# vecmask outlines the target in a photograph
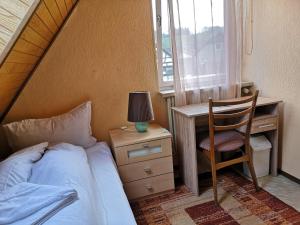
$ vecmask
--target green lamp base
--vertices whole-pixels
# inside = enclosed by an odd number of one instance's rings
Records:
[[[136,130],[140,133],[146,132],[148,128],[148,124],[149,126],[148,122],[136,122],[135,125]]]

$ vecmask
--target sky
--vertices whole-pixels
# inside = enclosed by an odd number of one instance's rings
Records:
[[[178,18],[177,8],[179,8],[181,26],[185,28],[189,28],[193,33],[196,25],[197,32],[201,32],[204,27],[208,27],[212,25],[211,14],[211,3],[212,1],[213,16],[214,26],[223,26],[224,22],[223,4],[223,0],[173,0],[174,13],[175,21],[175,27],[177,23],[178,25],[176,18]],[[167,4],[168,0],[161,0],[162,6],[162,23],[163,33],[168,33],[168,11]],[[194,2],[195,4],[195,19],[194,16]],[[179,7],[177,7],[177,1],[179,2]],[[155,5],[153,5],[153,9],[155,10]],[[153,3],[156,0],[152,0]]]

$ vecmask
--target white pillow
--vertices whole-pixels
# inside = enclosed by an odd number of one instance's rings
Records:
[[[19,149],[43,142],[47,141],[51,144],[56,144],[62,142],[70,143],[70,144],[82,146],[82,147],[86,148],[90,147],[96,143],[96,139],[90,135],[92,134],[90,123],[91,123],[91,103],[92,102],[88,101],[70,111],[70,112],[57,116],[49,118],[41,119],[29,119],[11,123],[3,125],[4,132],[8,140],[9,146],[14,150]]]
[[[41,158],[47,147],[49,143],[45,142],[31,147],[26,148],[15,153],[5,160],[0,163],[0,192],[5,190],[10,187],[14,186],[16,184],[23,182],[27,182],[30,176],[33,163],[37,161]]]

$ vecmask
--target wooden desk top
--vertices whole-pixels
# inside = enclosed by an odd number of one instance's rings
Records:
[[[186,116],[187,117],[192,117],[203,116],[208,115],[209,111],[208,107],[208,103],[205,103],[201,104],[195,104],[178,107],[172,107],[172,111],[173,110]],[[243,104],[230,106],[216,107],[214,108],[214,112],[223,112],[241,109],[245,108],[250,106],[251,103],[247,103]],[[257,104],[257,106],[262,106],[276,104],[282,102],[282,100],[274,98],[258,97]]]

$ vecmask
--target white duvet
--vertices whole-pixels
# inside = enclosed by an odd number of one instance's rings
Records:
[[[0,212],[5,212],[7,216],[0,215],[0,224],[25,225],[34,224],[57,225],[136,225],[136,223],[126,196],[113,159],[109,147],[104,143],[98,143],[94,146],[86,150],[80,147],[63,143],[50,148],[39,161],[33,164],[31,176],[27,182],[21,183],[8,190],[5,196],[0,197]],[[3,204],[1,209],[1,199]]]

